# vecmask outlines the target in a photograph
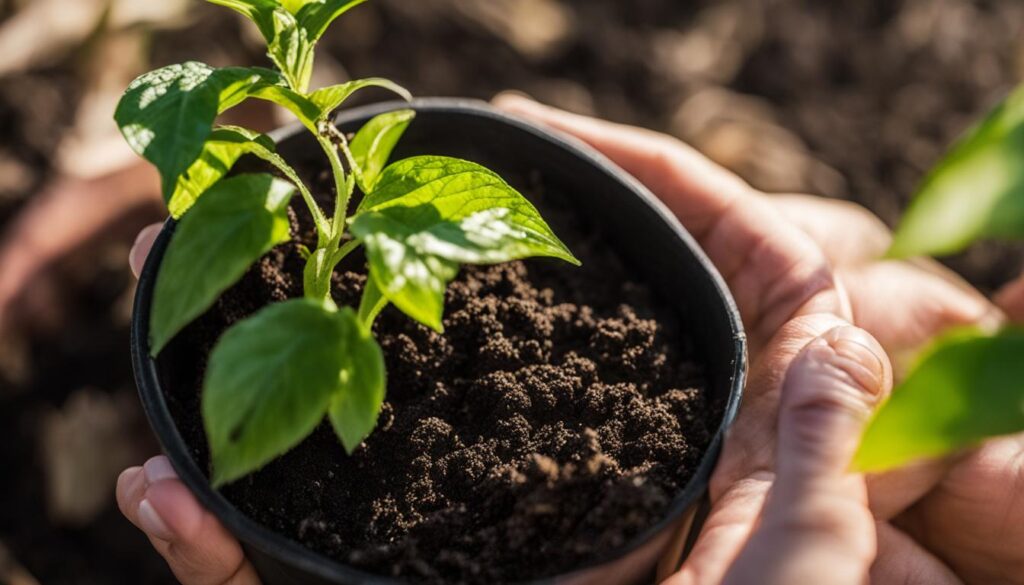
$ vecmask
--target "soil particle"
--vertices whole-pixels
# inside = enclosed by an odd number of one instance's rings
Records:
[[[598,235],[587,234],[556,213],[555,227],[585,264],[580,270],[554,261],[538,260],[464,269],[447,293],[443,336],[420,326],[391,307],[383,311],[374,330],[387,358],[388,396],[378,429],[353,456],[347,456],[326,423],[300,446],[257,473],[226,488],[226,496],[247,515],[321,553],[368,571],[428,583],[493,583],[518,581],[563,573],[620,548],[663,516],[674,496],[689,480],[710,440],[707,420],[717,420],[717,406],[704,403],[702,370],[691,360],[691,345],[643,286],[636,284]],[[274,249],[207,313],[174,342],[177,368],[189,370],[169,402],[198,461],[208,463],[208,452],[197,415],[205,355],[225,328],[268,303],[301,295],[302,262],[294,243]],[[362,258],[357,258],[334,277],[334,296],[339,303],[356,304],[365,281]],[[293,221],[297,233],[309,229]]]

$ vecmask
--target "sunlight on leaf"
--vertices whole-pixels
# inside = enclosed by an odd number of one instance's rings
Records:
[[[216,69],[198,62],[190,62],[180,65],[173,65],[142,75],[129,86],[115,113],[115,119],[131,148],[155,165],[161,174],[165,199],[169,200],[176,188],[178,179],[202,154],[203,147],[212,130],[216,116],[240,103],[256,88],[275,84],[281,81],[279,74],[268,69],[235,67]]]
[[[860,471],[873,472],[894,468],[918,459],[940,456],[979,443],[987,438],[1024,431],[1024,330],[1012,329],[991,337],[974,331],[958,331],[938,340],[875,416],[865,432],[854,466]]]
[[[578,265],[578,261],[552,231],[531,203],[492,171],[471,162],[446,157],[424,156],[404,160],[390,166],[383,171],[374,191],[365,197],[351,226],[353,234],[365,243],[371,277],[387,299],[405,313],[440,332],[445,288],[456,275],[458,263],[493,264],[531,257],[553,257]]]
[[[889,256],[894,258],[921,255],[943,255],[958,252],[980,238],[1024,238],[1024,111],[1024,85],[1013,93],[978,126],[968,134],[932,172],[918,192],[896,233]]]

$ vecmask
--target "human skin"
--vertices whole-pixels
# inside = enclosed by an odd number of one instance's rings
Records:
[[[760,193],[678,141],[659,134],[564,113],[512,94],[498,97],[497,106],[572,135],[590,144],[647,185],[696,237],[725,278],[738,303],[750,338],[752,365],[744,402],[710,484],[712,511],[690,557],[666,585],[696,585],[726,583],[1024,583],[1024,504],[1015,500],[1012,486],[1024,483],[1024,448],[1014,438],[994,442],[957,460],[926,462],[886,475],[866,477],[847,471],[863,426],[872,411],[891,389],[893,375],[888,355],[901,356],[950,326],[975,324],[993,328],[1004,320],[1001,310],[950,273],[930,261],[877,261],[892,237],[877,219],[856,206],[803,196],[770,196]],[[125,471],[118,484],[118,500],[125,515],[145,531],[184,585],[259,582],[235,541],[177,479],[164,457]],[[131,258],[134,270],[140,268],[157,231],[148,228],[140,236]]]

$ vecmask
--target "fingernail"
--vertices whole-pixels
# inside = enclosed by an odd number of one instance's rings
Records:
[[[861,388],[876,396],[883,391],[886,372],[883,358],[879,353],[881,349],[870,335],[856,327],[845,326],[836,328],[826,334],[825,339],[838,355],[852,361],[859,367],[847,369],[849,374],[855,378]]]
[[[148,484],[152,485],[160,481],[168,479],[177,479],[177,475],[166,456],[159,456],[152,458],[145,463],[144,467],[144,471]]]
[[[174,535],[170,529],[154,508],[148,499],[144,499],[139,503],[138,516],[139,522],[142,530],[152,537],[165,541],[169,541],[173,539]]]

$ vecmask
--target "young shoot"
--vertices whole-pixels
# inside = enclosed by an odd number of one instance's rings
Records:
[[[210,355],[202,391],[202,414],[213,461],[212,480],[217,487],[254,471],[300,443],[327,417],[349,454],[373,431],[384,399],[386,382],[382,353],[371,332],[374,321],[388,303],[424,325],[442,332],[444,291],[462,264],[491,264],[532,257],[550,257],[580,264],[526,199],[492,171],[472,162],[439,156],[419,156],[388,164],[391,154],[416,113],[408,108],[375,116],[350,139],[332,124],[332,115],[353,94],[367,87],[385,88],[410,101],[410,93],[389,80],[372,78],[309,90],[315,45],[335,18],[366,0],[207,0],[235,10],[253,21],[265,39],[273,68],[214,67],[193,61],[144,74],[130,85],[114,116],[130,146],[159,169],[165,201],[177,225],[158,273],[151,310],[150,349],[156,357],[183,328],[206,311],[269,250],[292,239],[287,212],[296,194],[314,222],[317,244],[308,254],[303,277],[304,298],[272,304],[225,331]],[[218,115],[248,99],[266,100],[287,108],[316,139],[334,175],[334,213],[327,213],[267,136],[244,128],[216,125]],[[338,307],[331,296],[332,276],[340,261],[362,245],[368,264],[367,284],[358,308]],[[264,161],[275,174],[228,174],[244,154]],[[349,217],[350,202],[361,195],[356,211]]]

